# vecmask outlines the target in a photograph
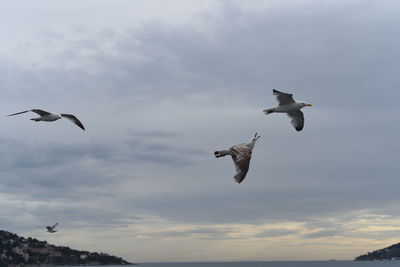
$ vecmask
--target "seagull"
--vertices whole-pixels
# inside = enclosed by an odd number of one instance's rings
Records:
[[[233,146],[227,150],[215,151],[214,154],[216,158],[223,157],[229,154],[232,158],[236,168],[236,173],[234,178],[237,183],[241,183],[245,178],[248,171],[252,154],[252,151],[256,142],[260,137],[256,133],[254,137],[250,142],[237,145]]]
[[[41,228],[45,227],[47,230],[47,232],[52,233],[54,233],[58,231],[54,229],[56,228],[55,227],[59,224],[57,223],[56,223],[52,226],[41,226],[37,228]]]
[[[28,110],[8,115],[8,116],[12,116],[30,112],[30,111],[36,113],[41,117],[37,118],[30,119],[36,122],[40,121],[44,121],[48,122],[55,121],[62,118],[66,118],[73,122],[75,124],[82,129],[85,130],[84,126],[83,125],[74,115],[68,114],[56,114],[48,112],[43,110],[37,109],[31,109],[33,110]]]
[[[281,92],[273,88],[273,94],[276,96],[279,103],[278,107],[272,108],[267,109],[263,111],[266,115],[276,112],[277,113],[287,113],[290,119],[292,124],[298,132],[302,130],[304,126],[304,117],[303,113],[300,109],[307,106],[311,107],[313,105],[302,102],[297,102],[293,99],[293,95],[291,94]]]
[[[52,233],[54,233],[58,231],[54,229],[56,228],[55,227],[59,224],[57,223],[56,223],[52,226],[46,226],[47,232]]]

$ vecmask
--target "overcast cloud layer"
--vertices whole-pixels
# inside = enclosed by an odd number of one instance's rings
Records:
[[[55,5],[50,0],[34,6],[21,1],[6,1],[0,12],[0,23],[8,26],[0,35],[0,112],[5,115],[32,108],[77,115],[88,130],[84,132],[65,119],[50,124],[30,122],[36,113],[0,118],[3,127],[0,136],[0,194],[1,206],[0,223],[2,229],[72,247],[117,254],[135,262],[151,261],[351,259],[362,253],[397,242],[400,236],[399,187],[398,143],[399,85],[399,37],[396,31],[400,22],[399,3],[395,1],[245,1],[171,1],[167,7],[163,1],[62,1]],[[230,158],[215,159],[212,151],[250,140],[256,131],[262,136],[255,148],[248,178],[238,186],[233,179],[234,170]],[[271,88],[293,93],[296,99],[312,103],[313,107],[304,109],[306,124],[302,133],[295,132],[285,114],[263,115],[262,110],[276,104]],[[60,222],[60,232],[49,236],[36,226],[51,224]]]

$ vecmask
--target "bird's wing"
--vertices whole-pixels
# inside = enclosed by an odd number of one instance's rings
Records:
[[[12,116],[21,114],[26,113],[31,111],[37,113],[38,115],[43,116],[49,115],[52,114],[48,112],[43,110],[37,109],[31,109],[33,110],[28,110],[20,112],[19,112],[12,114],[8,115],[8,116]]]
[[[289,117],[291,120],[292,125],[294,126],[297,131],[301,131],[303,129],[304,125],[304,117],[303,112],[299,110],[294,110],[296,111],[291,111],[287,113]]]
[[[54,223],[56,224],[51,227],[53,230],[58,224],[59,223]]]
[[[234,177],[234,178],[237,183],[241,183],[244,180],[249,169],[250,162],[251,156],[251,149],[240,149],[240,150],[236,148],[236,149],[239,153],[233,156],[232,157],[234,163],[236,168],[236,173]]]
[[[294,99],[292,94],[284,93],[277,90],[273,89],[273,94],[276,96],[279,103],[279,105],[285,105],[293,103],[295,103]]]
[[[52,113],[43,110],[37,109],[31,109],[33,110],[29,110],[36,113],[41,116],[51,115],[50,114]]]
[[[64,117],[68,119],[78,126],[82,129],[85,130],[85,129],[83,125],[74,115],[68,114],[59,114],[63,117]]]
[[[26,113],[32,110],[27,110],[25,111],[19,112],[8,115],[6,116],[12,116],[21,114]]]

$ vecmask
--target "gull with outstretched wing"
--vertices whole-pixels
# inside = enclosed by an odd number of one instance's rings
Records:
[[[54,233],[58,231],[54,229],[56,228],[54,227],[58,226],[58,223],[56,223],[52,226],[46,226],[47,232]]]
[[[54,233],[58,231],[54,229],[58,226],[58,223],[56,223],[52,226],[40,226],[37,228],[43,228],[43,227],[47,229],[47,232],[52,233]]]
[[[36,122],[42,121],[49,122],[55,121],[62,118],[65,118],[69,120],[75,124],[83,130],[85,130],[85,128],[78,118],[71,114],[56,114],[48,112],[43,110],[37,109],[31,109],[33,110],[28,110],[11,114],[7,116],[12,116],[21,114],[29,112],[33,112],[39,115],[41,117],[37,118],[30,119]]]
[[[291,94],[281,92],[273,88],[273,93],[276,97],[279,103],[277,107],[267,109],[263,111],[266,115],[273,113],[287,113],[290,119],[292,124],[297,131],[301,131],[304,126],[304,117],[303,113],[300,109],[307,106],[311,107],[313,105],[302,102],[297,102],[293,99],[293,95]]]

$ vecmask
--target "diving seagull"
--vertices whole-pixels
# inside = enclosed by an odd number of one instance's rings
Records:
[[[40,121],[44,121],[48,122],[55,121],[62,118],[66,118],[73,122],[75,124],[82,129],[85,130],[84,126],[83,125],[74,115],[68,114],[56,114],[48,112],[43,110],[37,109],[31,109],[33,110],[28,110],[8,115],[8,116],[12,116],[30,112],[30,111],[36,113],[41,117],[37,118],[30,119],[36,122]]]
[[[216,158],[223,157],[227,155],[231,156],[233,161],[236,168],[236,173],[234,178],[237,183],[241,183],[245,179],[247,172],[248,172],[253,149],[256,142],[260,137],[256,133],[254,137],[250,142],[237,145],[233,146],[227,150],[215,151],[214,154]]]
[[[278,107],[267,109],[263,111],[266,115],[273,113],[287,113],[290,119],[292,124],[297,131],[301,131],[304,126],[304,117],[303,113],[300,109],[307,106],[311,107],[313,105],[302,102],[297,102],[293,99],[293,95],[291,94],[281,92],[273,88],[273,93],[276,97],[279,103]]]

